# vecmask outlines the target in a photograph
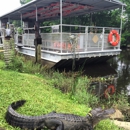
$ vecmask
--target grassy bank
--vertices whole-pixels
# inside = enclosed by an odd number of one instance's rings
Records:
[[[70,100],[68,96],[63,94],[58,90],[53,87],[48,81],[44,80],[44,78],[41,78],[37,76],[26,74],[20,73],[13,71],[8,71],[0,69],[0,115],[0,125],[8,130],[13,130],[15,129],[6,124],[5,119],[4,121],[4,116],[8,106],[12,102],[17,100],[26,99],[27,101],[27,103],[18,111],[21,113],[27,114],[30,115],[39,115],[44,114],[50,112],[54,110],[58,112],[66,112],[81,115],[86,115],[86,114],[89,110],[89,108],[85,105],[80,105],[75,102],[71,100]],[[0,66],[4,65],[2,64],[4,63],[0,62]]]
[[[7,108],[13,101],[15,101],[23,99],[27,100],[27,103],[17,111],[19,112],[28,115],[39,115],[44,114],[50,112],[54,110],[58,112],[62,112],[71,113],[78,115],[85,116],[91,108],[90,109],[89,104],[79,103],[81,104],[79,104],[76,99],[70,99],[70,95],[68,94],[64,94],[59,90],[54,88],[54,81],[45,79],[44,77],[38,75],[23,73],[15,72],[17,71],[7,70],[3,69],[4,64],[1,60],[0,63],[0,111],[0,127],[2,127],[6,129],[7,130],[19,130],[19,128],[14,128],[7,124],[4,118]],[[106,120],[101,122],[100,122],[95,129],[98,130],[119,130],[119,128],[114,125],[109,121],[111,120]]]

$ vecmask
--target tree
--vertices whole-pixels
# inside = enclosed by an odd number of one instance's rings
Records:
[[[122,31],[122,44],[126,45],[126,47],[129,43],[130,45],[130,0],[122,0],[122,2],[124,2],[127,6],[123,9],[126,11],[122,14],[124,14],[123,17],[123,23],[124,23]]]
[[[29,2],[33,0],[20,0],[21,5],[28,3]]]

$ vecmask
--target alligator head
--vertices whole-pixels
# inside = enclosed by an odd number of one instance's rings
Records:
[[[115,113],[115,109],[112,108],[104,110],[101,108],[96,108],[92,110],[91,110],[89,114],[87,114],[91,117],[91,121],[93,125],[93,127],[102,120],[105,119],[109,118],[111,115]]]

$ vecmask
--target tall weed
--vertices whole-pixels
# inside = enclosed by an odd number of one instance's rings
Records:
[[[23,72],[23,65],[24,61],[23,63],[23,57],[19,57],[18,55],[15,55],[12,59],[10,63],[9,63],[7,67],[6,65],[6,68],[20,72]]]
[[[70,76],[69,78],[65,77],[63,73],[58,73],[60,72],[56,71],[54,72],[53,72],[51,80],[54,86],[54,87],[59,89],[64,93],[69,93],[70,92],[72,88],[71,89],[72,83],[72,79]]]
[[[90,87],[90,82],[92,82],[92,79],[90,79],[86,76],[82,76],[81,73],[82,72],[71,72],[65,73],[67,72],[62,72],[56,71],[52,69],[47,69],[46,66],[42,66],[41,64],[36,64],[31,60],[26,60],[23,56],[15,55],[12,61],[9,65],[8,69],[11,69],[20,72],[29,73],[42,76],[43,77],[47,80],[56,88],[60,90],[64,93],[68,93],[70,96],[70,98],[77,102],[81,104],[86,104],[90,106],[91,107],[97,107],[100,101],[100,107],[101,106],[108,106],[110,107],[114,105],[112,104],[118,104],[118,107],[124,106],[124,101],[128,102],[127,101],[127,99],[119,96],[117,95],[111,97],[106,100],[107,99],[101,100],[100,99],[100,97],[98,97],[90,92],[88,88]],[[96,81],[102,81],[106,82],[106,80],[104,78],[103,80],[98,78]],[[119,99],[123,99],[124,100],[121,100]],[[94,81],[96,80],[94,79],[93,79]],[[118,100],[117,100],[118,97],[119,100]]]
[[[90,106],[94,106],[96,103],[96,106],[99,102],[99,99],[95,96],[91,94],[91,93],[87,91],[88,89],[90,80],[89,80],[87,76],[83,76],[79,78],[78,77],[78,81],[76,87],[76,91],[74,97],[79,103],[84,104],[88,104]]]

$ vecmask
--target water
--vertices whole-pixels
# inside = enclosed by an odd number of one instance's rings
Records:
[[[122,50],[121,54],[118,56],[110,60],[109,62],[111,66],[112,67],[113,67],[117,73],[117,86],[116,86],[118,91],[122,92],[120,93],[126,93],[124,94],[130,95],[130,50],[124,49],[126,50]]]
[[[106,89],[109,94],[112,94],[112,91],[123,94],[127,94],[130,98],[130,50],[126,49],[125,50],[123,49],[119,55],[115,57],[110,59],[107,63],[94,64],[90,65],[84,67],[83,72],[83,74],[89,76],[87,77],[92,77],[93,79],[100,78],[100,79],[103,78],[108,79],[104,82],[100,81],[101,80],[95,81],[93,81],[90,86],[91,91],[95,94],[99,96],[104,96]],[[66,70],[66,72],[72,70],[72,67],[64,69],[62,67],[61,71]],[[77,71],[81,68],[78,68],[74,71]],[[111,88],[110,84],[111,85],[113,86]],[[110,90],[109,88],[110,87]]]
[[[94,84],[99,84],[94,86],[93,85],[93,84],[91,85],[96,88],[95,89],[96,93],[102,95],[104,92],[108,87],[108,86],[112,84],[115,88],[115,92],[122,93],[129,95],[130,95],[130,50],[125,50],[127,49],[123,50],[122,50],[121,54],[111,59],[106,63],[99,64],[88,66],[85,67],[84,70],[85,68],[84,74],[88,75],[86,76],[97,77],[114,77],[114,79],[107,84],[103,84],[98,82]],[[110,91],[112,91],[111,89]]]

